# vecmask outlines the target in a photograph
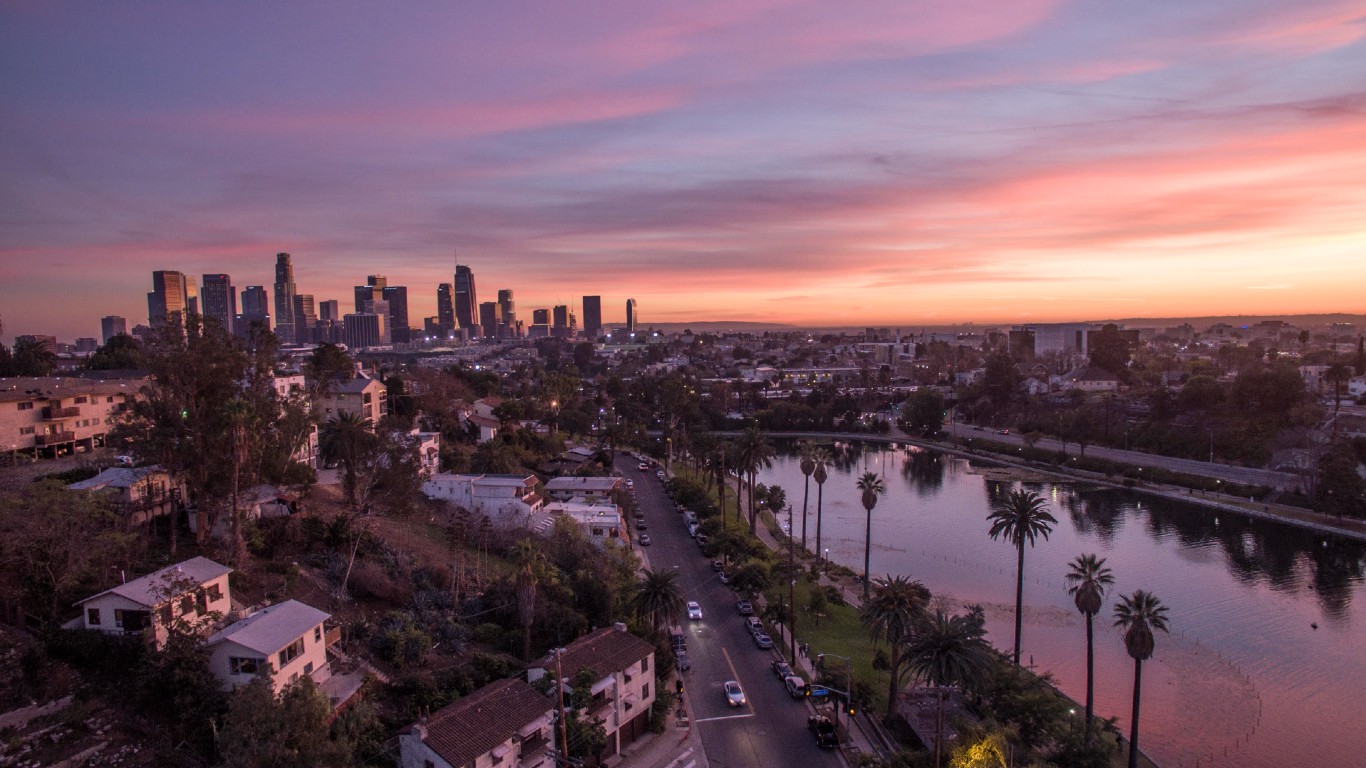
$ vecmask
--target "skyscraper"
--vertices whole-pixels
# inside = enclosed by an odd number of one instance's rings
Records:
[[[339,301],[334,299],[332,300],[326,300],[318,303],[319,321],[323,320],[341,322],[342,316],[339,311]]]
[[[498,294],[498,301],[501,323],[498,336],[502,338],[515,338],[517,334],[515,303],[512,289],[499,289]]]
[[[127,333],[127,322],[124,317],[111,315],[102,318],[101,323],[103,343],[107,343],[114,336]]]
[[[277,253],[277,260],[275,270],[275,329],[277,337],[282,344],[295,342],[296,332],[294,316],[294,303],[296,288],[290,253]]]
[[[225,331],[232,332],[234,319],[237,313],[237,297],[229,275],[221,274],[206,274],[202,276],[203,283],[201,293],[201,313],[206,318],[213,318]]]
[[[550,321],[550,309],[538,308],[533,310],[532,321],[533,325],[549,325]]]
[[[477,324],[482,327],[483,338],[497,338],[500,324],[500,305],[495,302],[484,302],[478,305],[480,322]]]
[[[183,327],[186,309],[186,282],[184,274],[177,271],[153,271],[153,291],[147,294],[149,325],[154,328],[164,325],[170,320]]]
[[[479,316],[482,316],[482,307],[477,299],[474,277],[470,268],[464,265],[457,265],[454,280],[454,309],[457,326],[461,328],[470,328],[479,324]],[[485,333],[490,333],[486,326]]]
[[[185,309],[187,314],[201,314],[201,309],[199,299],[199,294],[195,279],[187,275],[185,278]]]
[[[636,326],[638,321],[637,314],[637,306],[636,302],[633,298],[626,301],[626,330],[629,335],[634,335],[636,332]]]
[[[600,335],[602,324],[601,296],[583,296],[582,300],[583,306],[584,335],[591,339],[596,338]]]
[[[438,284],[437,293],[437,329],[442,336],[448,334],[456,327],[454,307],[454,293],[453,284],[449,283]]]
[[[313,329],[318,320],[314,296],[307,294],[296,294],[294,305],[295,335],[294,342],[302,344],[313,343]]]
[[[234,321],[234,334],[243,337],[248,337],[251,333],[253,326],[257,326],[264,330],[269,330],[271,326],[270,306],[267,292],[264,286],[249,286],[241,292],[241,313]]]
[[[407,288],[403,286],[389,286],[385,285],[382,289],[382,300],[388,303],[387,323],[390,333],[391,341],[395,343],[405,343],[410,341],[410,322],[407,295]]]

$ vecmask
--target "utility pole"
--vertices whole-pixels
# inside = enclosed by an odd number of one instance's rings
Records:
[[[795,669],[797,664],[796,643],[795,637],[796,627],[795,584],[796,578],[794,548],[795,540],[793,536],[793,508],[789,503],[788,511],[789,565],[789,591],[790,629],[789,633],[791,662]]]
[[[558,707],[557,718],[559,723],[560,743],[560,765],[569,766],[567,734],[567,719],[565,713],[563,690],[563,677],[561,663],[561,655],[564,648],[556,648],[554,651],[556,663],[556,686]]]

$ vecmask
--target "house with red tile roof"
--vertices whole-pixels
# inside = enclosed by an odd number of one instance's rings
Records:
[[[554,765],[554,741],[552,731],[553,702],[549,696],[540,693],[519,677],[494,682],[451,704],[408,728],[399,737],[401,767],[408,768],[550,768]]]

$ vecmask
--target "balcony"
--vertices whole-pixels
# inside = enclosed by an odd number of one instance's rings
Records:
[[[42,416],[44,420],[60,420],[79,417],[81,414],[81,409],[77,406],[62,407],[52,406],[48,406],[43,409]]]
[[[76,439],[76,433],[69,431],[52,434],[43,434],[35,435],[35,446],[49,446],[74,442]]]

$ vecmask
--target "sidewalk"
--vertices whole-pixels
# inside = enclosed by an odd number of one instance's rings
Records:
[[[620,754],[607,759],[603,764],[608,768],[710,768],[702,743],[700,730],[692,727],[691,693],[685,695],[684,704],[685,718],[680,719],[677,715],[677,709],[668,715],[665,730],[659,734],[646,734],[624,748]]]

